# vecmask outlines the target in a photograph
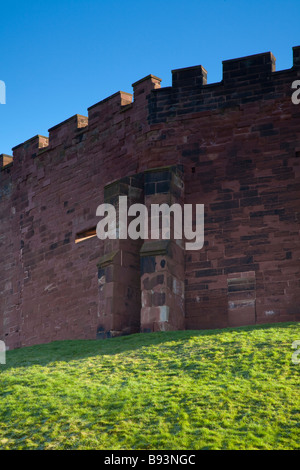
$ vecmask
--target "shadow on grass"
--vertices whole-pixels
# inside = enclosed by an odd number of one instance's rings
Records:
[[[30,367],[35,365],[44,366],[57,362],[69,362],[90,357],[109,355],[114,355],[122,353],[160,345],[164,343],[174,342],[185,342],[192,338],[198,337],[217,336],[225,333],[248,332],[255,330],[262,330],[280,328],[290,328],[296,325],[298,322],[276,323],[230,328],[201,330],[193,330],[173,331],[149,333],[139,333],[107,339],[95,340],[66,340],[25,347],[6,352],[6,365],[0,365],[0,378],[1,372],[12,368],[25,367]]]

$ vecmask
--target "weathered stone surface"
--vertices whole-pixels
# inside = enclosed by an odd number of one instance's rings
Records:
[[[11,348],[63,339],[107,337],[137,331],[151,331],[181,328],[209,328],[300,319],[300,252],[299,241],[300,219],[300,105],[292,104],[292,81],[299,80],[300,48],[296,46],[293,50],[293,67],[276,73],[274,56],[270,52],[223,62],[223,79],[220,83],[206,84],[206,70],[201,66],[173,70],[172,86],[161,89],[160,80],[152,74],[134,83],[132,93],[119,92],[88,108],[88,117],[76,115],[50,129],[48,137],[38,135],[13,148],[13,157],[0,155],[0,338]],[[198,252],[185,251],[172,240],[164,252],[162,246],[147,251],[147,241],[117,240],[100,241],[96,236],[82,236],[94,233],[97,223],[96,208],[105,201],[116,205],[119,195],[127,195],[131,202],[143,200],[148,207],[153,203],[205,204],[205,246]]]

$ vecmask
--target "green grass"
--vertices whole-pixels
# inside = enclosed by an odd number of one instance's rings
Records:
[[[300,401],[299,386],[300,364],[292,364],[292,342],[300,338],[300,323],[295,323],[278,324],[218,330],[167,332],[134,335],[100,341],[64,341],[20,349],[7,352],[6,365],[0,365],[0,449],[104,449],[109,450],[128,449],[173,450],[219,449],[300,449]]]

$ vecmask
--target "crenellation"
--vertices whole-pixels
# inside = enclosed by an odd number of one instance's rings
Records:
[[[180,69],[176,69],[172,70],[172,88],[200,87],[207,84],[207,72],[203,66],[199,65],[200,66],[189,67]]]
[[[296,46],[294,47],[293,48],[293,67],[295,68],[299,68],[300,66],[300,46]]]
[[[258,54],[241,58],[223,61],[223,81],[226,86],[236,86],[240,82],[245,82],[256,83],[268,79],[275,70],[276,59],[270,51],[266,53]]]
[[[139,102],[140,102],[140,98],[145,100],[152,90],[160,89],[162,80],[160,78],[151,74],[139,80],[132,84],[133,89],[134,103]]]
[[[52,148],[62,144],[66,146],[71,144],[73,136],[78,130],[80,131],[88,126],[88,117],[77,114],[60,123],[54,126],[48,130],[49,134],[49,148],[53,149]]]
[[[9,155],[5,154],[1,154],[0,157],[0,171],[8,166],[11,166],[13,163],[13,157]]]
[[[12,148],[13,153],[13,157],[17,159],[15,160],[19,162],[21,161],[28,156],[35,158],[35,157],[40,149],[47,147],[49,144],[49,138],[41,135],[37,135],[29,139],[23,143],[16,146]]]
[[[90,129],[100,124],[105,125],[118,113],[119,113],[126,108],[132,103],[132,99],[133,95],[129,93],[121,91],[119,91],[108,97],[93,105],[88,108],[89,128]],[[124,119],[124,114],[121,118]]]

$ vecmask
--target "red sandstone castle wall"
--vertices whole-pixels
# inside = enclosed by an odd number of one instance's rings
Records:
[[[185,280],[184,304],[185,328],[206,328],[300,319],[300,250],[299,246],[300,154],[300,107],[291,102],[291,83],[300,77],[300,48],[294,48],[294,61],[291,69],[275,73],[275,58],[269,53],[223,62],[223,82],[206,85],[206,70],[201,66],[173,71],[172,87],[160,88],[160,78],[149,76],[133,85],[134,101],[129,93],[120,92],[89,108],[88,118],[77,115],[49,130],[49,137],[37,136],[13,149],[13,164],[4,166],[0,174],[0,261],[0,336],[10,348],[62,339],[95,338],[105,322],[103,315],[119,315],[116,311],[108,311],[111,300],[120,287],[126,290],[119,277],[106,282],[105,299],[99,297],[98,262],[109,251],[108,246],[95,237],[75,244],[77,233],[97,226],[96,207],[104,201],[104,188],[109,183],[133,174],[143,174],[147,169],[180,164],[184,169],[185,203],[205,204],[205,245],[200,252],[186,251],[184,264]],[[131,247],[123,250],[130,266]]]

